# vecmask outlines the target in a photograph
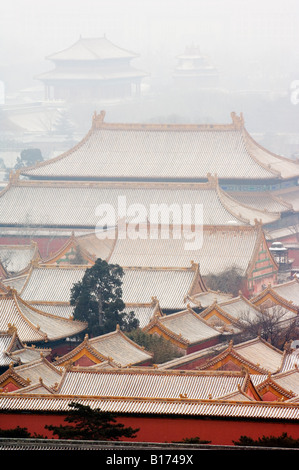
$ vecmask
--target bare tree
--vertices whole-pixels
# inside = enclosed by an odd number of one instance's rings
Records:
[[[259,336],[267,341],[277,348],[282,349],[285,343],[294,338],[298,332],[295,315],[293,316],[290,311],[278,305],[276,305],[269,307],[261,307],[259,312],[258,310],[254,319],[248,312],[243,312],[239,319],[239,323],[241,332],[239,336],[243,341],[249,339]]]

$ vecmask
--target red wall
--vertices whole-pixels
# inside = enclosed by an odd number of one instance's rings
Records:
[[[37,243],[40,254],[42,258],[50,257],[51,254],[55,254],[66,242],[69,238],[65,237],[61,237],[57,236],[52,238],[44,237],[36,237],[38,236],[26,237],[2,236],[0,239],[0,245],[28,245],[31,241],[35,241]]]
[[[168,442],[181,440],[188,437],[198,437],[203,440],[211,441],[211,444],[218,445],[232,445],[234,441],[238,441],[243,434],[257,440],[258,437],[274,435],[279,436],[284,432],[295,439],[299,439],[299,428],[298,424],[286,423],[272,423],[268,421],[263,421],[257,422],[240,420],[230,421],[230,420],[183,418],[135,417],[122,417],[118,420],[126,426],[131,426],[134,428],[140,428],[136,440],[142,442]],[[5,429],[11,429],[18,426],[27,428],[30,433],[35,433],[52,438],[54,437],[44,429],[45,424],[55,424],[53,425],[66,424],[63,416],[50,415],[18,414],[4,414],[0,413],[0,428]]]
[[[209,339],[210,340],[205,340],[200,343],[198,343],[187,348],[186,355],[191,354],[197,351],[211,347],[217,345],[219,342],[219,338],[217,335],[217,337]]]
[[[18,388],[18,386],[11,382],[8,382],[7,384],[1,387],[2,389],[3,387],[3,392],[10,392],[18,390],[23,387],[19,386]]]
[[[262,400],[265,401],[277,401],[279,398],[275,394],[270,391],[265,392],[262,396]]]
[[[93,361],[88,357],[84,355],[85,356],[81,356],[78,360],[77,359],[74,363],[75,366],[87,367],[95,365],[95,361]]]

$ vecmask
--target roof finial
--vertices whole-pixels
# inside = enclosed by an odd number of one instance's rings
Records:
[[[96,110],[93,115],[92,126],[95,129],[101,128],[102,124],[103,124],[106,113],[104,110],[100,110],[102,111],[98,114],[97,115]]]
[[[235,129],[241,130],[244,126],[244,120],[243,115],[244,114],[240,113],[240,116],[236,116],[238,115],[234,112],[233,113],[232,111],[231,116]]]

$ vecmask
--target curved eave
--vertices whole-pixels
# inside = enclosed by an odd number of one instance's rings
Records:
[[[189,125],[183,124],[144,124],[110,123],[104,122],[105,114],[104,110],[99,114],[94,114],[91,128],[84,138],[76,145],[73,148],[50,160],[41,162],[34,166],[21,169],[20,173],[24,176],[36,177],[41,178],[36,172],[45,166],[49,168],[56,162],[70,156],[88,142],[92,135],[96,130],[117,131],[148,131],[165,132],[169,131],[176,132],[184,131],[193,132],[207,131],[217,132],[234,131],[241,132],[245,148],[255,167],[260,170],[260,173],[253,177],[245,178],[246,181],[263,182],[270,182],[288,178],[293,178],[299,176],[299,165],[292,161],[275,155],[262,148],[253,140],[244,127],[244,122],[242,117],[238,117],[232,112],[232,124],[219,124],[207,125],[203,124],[199,125],[193,124]],[[77,178],[83,180],[120,180],[124,179],[134,181],[134,180],[155,181],[197,181],[206,181],[206,175],[199,175],[195,178],[191,174],[178,177],[174,175],[165,175],[162,179],[161,174],[157,173],[152,173],[149,177],[136,174],[127,175],[125,174],[116,176],[107,174],[103,176],[91,174],[86,174]],[[223,182],[228,181],[245,181],[240,175],[238,179],[232,171],[232,175],[226,177],[218,174],[219,181]],[[61,175],[55,171],[51,173],[51,179],[61,179]],[[62,179],[74,179],[75,175],[65,173]],[[288,170],[283,168],[286,163]]]
[[[46,313],[35,308],[33,305],[29,304],[22,299],[14,292],[6,294],[7,296],[13,299],[16,307],[19,313],[22,318],[33,332],[32,339],[27,334],[26,339],[22,340],[22,335],[20,332],[20,337],[21,341],[31,342],[50,341],[58,341],[67,337],[75,335],[84,331],[87,327],[86,323],[77,322],[53,315]],[[26,312],[23,313],[22,306],[34,312],[35,314],[40,315],[41,319],[46,318],[52,319],[54,323],[57,322],[65,325],[65,332],[56,335],[50,332],[45,329],[44,330],[37,325],[34,325],[26,316]]]
[[[295,403],[259,402],[254,401],[208,400],[174,399],[149,399],[138,397],[134,398],[108,397],[76,396],[76,402],[92,408],[99,408],[103,411],[116,412],[120,414],[131,414],[154,415],[209,417],[225,418],[234,419],[259,420],[293,422],[298,422],[299,418],[299,405]],[[69,403],[74,400],[74,396],[52,395],[39,395],[29,394],[25,396],[15,393],[4,393],[0,395],[0,408],[1,412],[11,413],[18,412],[41,412],[64,413],[69,411]]]
[[[299,160],[293,160],[276,154],[266,149],[261,145],[255,141],[245,128],[243,133],[246,146],[248,151],[251,156],[258,164],[266,169],[275,176],[282,179],[291,179],[289,178],[299,177]]]

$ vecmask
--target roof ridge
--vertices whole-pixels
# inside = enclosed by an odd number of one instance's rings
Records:
[[[242,129],[244,122],[242,118],[237,116],[236,113],[231,113],[232,121],[231,123],[223,124],[194,124],[162,123],[129,123],[125,122],[121,123],[115,123],[105,122],[106,111],[102,110],[99,114],[95,111],[92,118],[92,131],[104,129],[107,130],[118,130],[122,129],[127,130],[141,130],[139,131],[150,130],[162,131],[166,130],[187,131],[226,131],[230,130],[235,131],[239,131]]]

